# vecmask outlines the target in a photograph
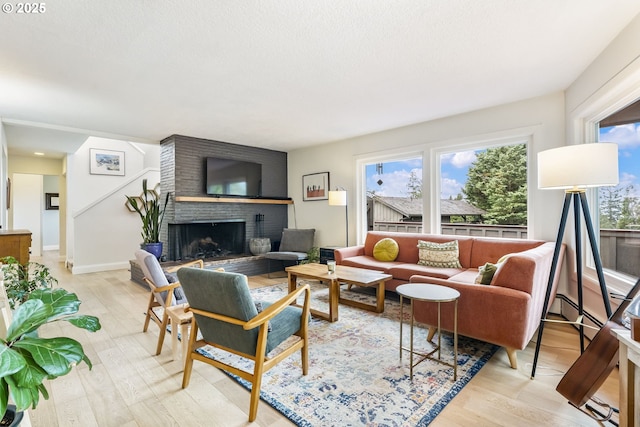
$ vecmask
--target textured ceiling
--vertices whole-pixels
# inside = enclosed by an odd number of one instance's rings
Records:
[[[640,1],[623,0],[349,0],[209,1],[134,1],[126,0],[92,1],[60,0],[46,3],[46,12],[39,15],[2,13],[0,23],[0,117],[23,127],[33,125],[142,140],[157,141],[174,133],[286,151],[303,146],[333,141],[564,90],[640,11]],[[26,133],[25,129],[7,131],[10,150],[18,150],[11,133]]]

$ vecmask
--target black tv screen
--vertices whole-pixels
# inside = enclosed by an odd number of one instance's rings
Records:
[[[221,158],[208,157],[206,160],[206,191],[207,195],[226,196],[257,197],[261,197],[262,165],[260,164],[251,162]]]

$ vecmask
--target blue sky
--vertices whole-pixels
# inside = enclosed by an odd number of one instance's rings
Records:
[[[603,142],[613,142],[619,145],[619,161],[620,187],[633,186],[633,195],[640,198],[640,123],[601,128],[599,140]],[[387,196],[406,197],[408,194],[407,185],[411,171],[415,171],[419,177],[423,176],[420,158],[411,160],[390,162],[384,163],[383,174],[377,175],[375,165],[368,165],[366,169],[367,185],[367,190],[371,191],[375,190],[378,195]],[[441,161],[441,173],[442,177],[441,198],[457,197],[466,181],[468,168],[482,150],[442,155]],[[382,185],[377,185],[378,178],[383,181]]]
[[[640,123],[630,124],[610,127],[601,129],[599,139],[602,142],[613,142],[618,144],[619,156],[619,175],[620,181],[619,186],[624,188],[629,185],[633,186],[633,195],[640,198]]]

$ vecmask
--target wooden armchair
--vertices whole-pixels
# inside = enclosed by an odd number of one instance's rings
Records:
[[[171,274],[186,266],[194,267],[198,265],[201,269],[205,266],[202,260],[193,261],[163,270],[157,258],[152,254],[141,249],[135,252],[136,259],[144,275],[143,279],[150,289],[150,295],[143,328],[143,332],[147,331],[151,319],[160,328],[156,351],[156,355],[160,354],[162,349],[169,319],[166,310],[169,307],[182,304],[186,306],[187,302],[179,282],[175,281],[170,282]],[[177,329],[179,325],[172,325],[172,333],[178,333]],[[155,309],[162,308],[162,312],[158,313]]]
[[[190,302],[189,310],[193,312],[194,318],[189,340],[189,350],[186,357],[182,387],[186,388],[189,384],[194,359],[209,364],[236,375],[252,383],[249,416],[250,423],[256,418],[260,394],[262,375],[281,361],[300,349],[303,375],[308,373],[308,326],[310,311],[309,303],[310,291],[309,285],[303,286],[274,303],[260,303],[265,308],[259,313],[250,293],[246,276],[236,273],[217,272],[192,268],[182,268],[177,273],[185,293]],[[254,361],[253,372],[248,372],[230,364],[201,355],[196,350],[207,344],[223,351],[232,353]],[[272,358],[268,357],[269,353],[294,334],[300,338],[286,343],[286,347]],[[304,302],[301,308],[290,305],[304,292]]]

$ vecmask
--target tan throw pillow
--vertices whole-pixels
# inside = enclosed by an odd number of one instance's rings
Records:
[[[498,265],[488,262],[484,265],[478,268],[479,273],[475,280],[476,285],[477,284],[490,285],[493,277],[496,271],[497,271]]]
[[[373,251],[373,255],[376,260],[386,262],[394,261],[397,257],[399,252],[399,247],[397,243],[394,239],[390,238],[384,238],[377,242],[374,246]]]
[[[418,240],[419,258],[418,265],[445,268],[461,268],[461,265],[459,261],[459,256],[458,241],[456,240],[450,242],[438,243],[424,241]]]

